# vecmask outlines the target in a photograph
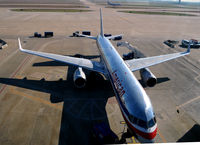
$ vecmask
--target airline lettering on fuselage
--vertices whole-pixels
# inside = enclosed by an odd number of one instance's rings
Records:
[[[125,93],[125,92],[124,88],[121,83],[122,82],[119,78],[116,72],[118,71],[114,71],[113,73],[112,71],[112,75],[114,83],[114,84],[119,95],[121,98]]]

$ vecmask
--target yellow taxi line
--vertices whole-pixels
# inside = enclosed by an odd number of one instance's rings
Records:
[[[162,141],[165,143],[167,142],[163,135],[161,133],[159,129],[157,131]]]

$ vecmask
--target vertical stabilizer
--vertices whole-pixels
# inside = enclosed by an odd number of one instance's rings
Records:
[[[100,7],[100,34],[103,38],[104,35],[103,30],[103,24],[102,15],[102,11]]]

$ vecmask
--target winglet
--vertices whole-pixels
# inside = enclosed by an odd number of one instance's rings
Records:
[[[23,51],[23,47],[22,49],[20,38],[18,38],[18,42],[20,51]]]
[[[104,35],[103,30],[103,25],[102,12],[101,7],[100,9],[100,34],[103,38]]]
[[[192,40],[190,40],[188,46],[186,53],[190,53],[191,43],[192,45]]]

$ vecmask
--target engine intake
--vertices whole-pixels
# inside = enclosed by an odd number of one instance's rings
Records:
[[[78,67],[74,73],[73,77],[74,85],[78,88],[82,88],[86,86],[86,76],[81,67]]]
[[[144,68],[140,70],[140,75],[142,79],[142,80],[145,84],[147,86],[152,87],[156,85],[157,81],[157,79],[153,73],[147,68]]]

